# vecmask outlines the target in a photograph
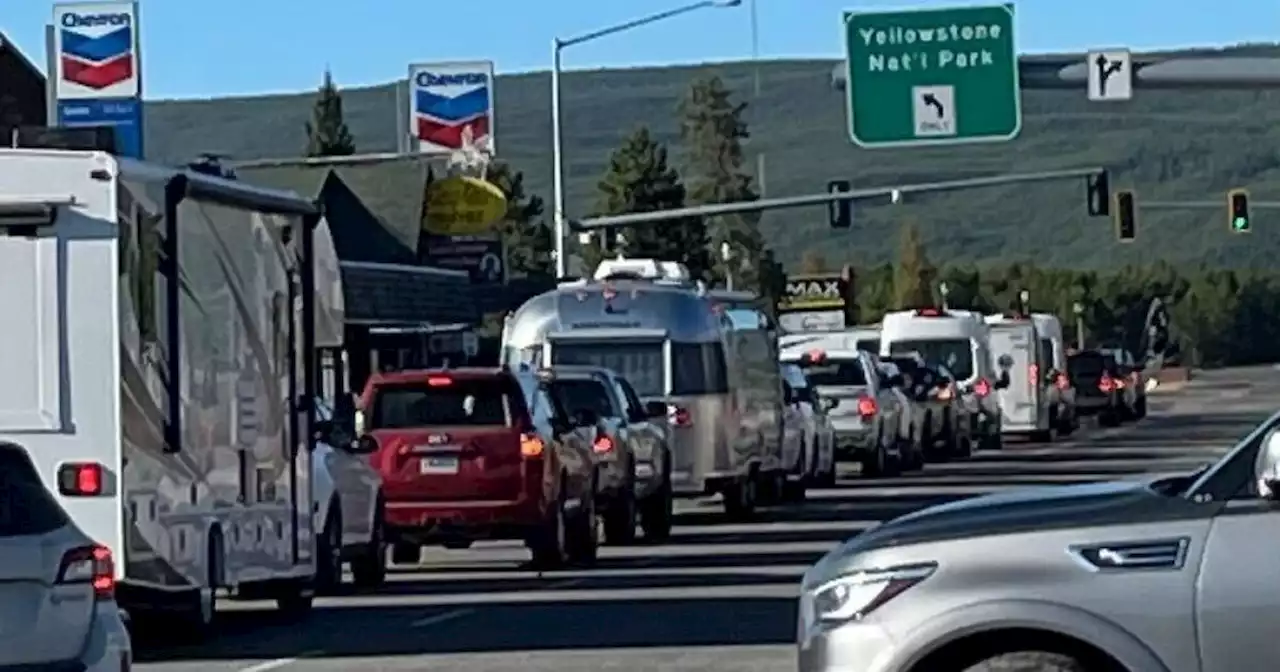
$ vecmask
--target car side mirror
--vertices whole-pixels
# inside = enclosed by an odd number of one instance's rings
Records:
[[[357,440],[347,443],[345,449],[352,454],[362,455],[366,455],[374,453],[378,450],[378,444],[376,440],[373,436],[367,434],[360,436]]]
[[[1259,449],[1254,468],[1256,484],[1259,497],[1273,501],[1280,501],[1280,429],[1272,429],[1265,436]]]
[[[665,403],[658,401],[651,401],[644,404],[645,414],[650,418],[666,418],[668,410],[667,406]]]

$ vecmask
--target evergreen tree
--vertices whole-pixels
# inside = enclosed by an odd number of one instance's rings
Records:
[[[678,174],[669,164],[666,146],[654,139],[647,128],[640,127],[610,157],[608,169],[597,184],[599,198],[597,210],[599,214],[622,214],[661,211],[685,207],[686,190]],[[710,268],[705,223],[699,218],[688,218],[652,225],[624,228],[604,237],[611,242],[605,246],[609,251],[631,257],[648,258],[685,263],[694,277],[702,277]]]
[[[509,277],[534,276],[549,277],[555,272],[552,260],[552,232],[544,218],[544,202],[539,196],[526,194],[521,171],[514,171],[507,163],[492,163],[488,166],[485,179],[499,188],[507,199],[507,212],[499,227],[506,246]]]
[[[681,121],[681,139],[686,155],[685,176],[690,204],[708,204],[752,201],[758,199],[751,176],[745,166],[742,144],[750,135],[743,117],[747,104],[735,102],[731,92],[718,77],[695,80],[679,106]],[[720,281],[732,274],[735,288],[762,290],[779,284],[778,278],[762,278],[762,275],[777,273],[778,267],[766,253],[766,246],[758,227],[760,212],[707,218],[708,246],[714,259],[714,277]],[[726,242],[731,252],[727,259],[720,252]]]
[[[806,250],[802,256],[800,263],[800,272],[804,274],[814,275],[828,273],[828,265],[826,259],[822,253],[816,250]]]
[[[355,154],[354,141],[344,120],[342,100],[341,94],[335,85],[330,71],[326,70],[312,112],[312,119],[305,124],[307,139],[307,156],[312,157],[335,156],[346,156]]]
[[[928,259],[918,228],[914,224],[908,223],[903,227],[898,254],[898,262],[894,270],[893,283],[894,305],[899,309],[907,309],[935,305],[933,284],[938,273]]]

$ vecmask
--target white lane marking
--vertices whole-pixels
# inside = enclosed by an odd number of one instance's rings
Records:
[[[473,608],[461,608],[413,621],[409,626],[413,628],[419,628],[434,625],[470,615],[477,611]]]
[[[264,662],[247,667],[239,669],[238,672],[267,672],[299,662],[303,659],[323,655],[324,652],[320,650],[314,650],[301,653],[294,657],[282,658]]]

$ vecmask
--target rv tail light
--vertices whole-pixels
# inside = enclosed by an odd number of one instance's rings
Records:
[[[974,391],[977,396],[981,398],[987,397],[991,391],[991,384],[984,378],[980,378],[974,385]]]
[[[608,436],[599,436],[593,444],[593,451],[597,454],[606,454],[612,452],[615,447],[614,441]]]
[[[106,471],[103,466],[97,463],[66,463],[59,467],[57,475],[58,490],[60,494],[70,497],[91,497],[103,495],[106,489],[105,484]]]
[[[681,428],[692,426],[693,423],[691,415],[687,409],[677,406],[668,406],[668,421],[671,426]]]
[[[106,547],[94,545],[69,550],[62,558],[57,576],[57,584],[92,584],[95,600],[110,600],[114,598],[115,578],[115,569],[111,551]]]
[[[859,416],[866,417],[874,416],[878,411],[878,406],[875,400],[870,397],[864,396],[858,398],[857,405],[857,409]]]

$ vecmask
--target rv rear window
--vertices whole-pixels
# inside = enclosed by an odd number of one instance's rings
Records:
[[[398,383],[378,386],[372,406],[369,429],[401,429],[440,426],[512,426],[510,387],[503,379],[454,379],[441,376],[419,383]]]
[[[70,523],[69,519],[54,497],[46,488],[28,458],[15,447],[0,446],[0,538],[46,534]]]
[[[672,342],[672,394],[677,395],[718,394],[728,391],[728,378],[724,347],[721,343],[676,343]]]
[[[633,342],[591,343],[568,341],[559,341],[552,345],[552,365],[589,365],[610,369],[627,379],[641,397],[654,397],[663,395],[663,355],[661,342]]]

